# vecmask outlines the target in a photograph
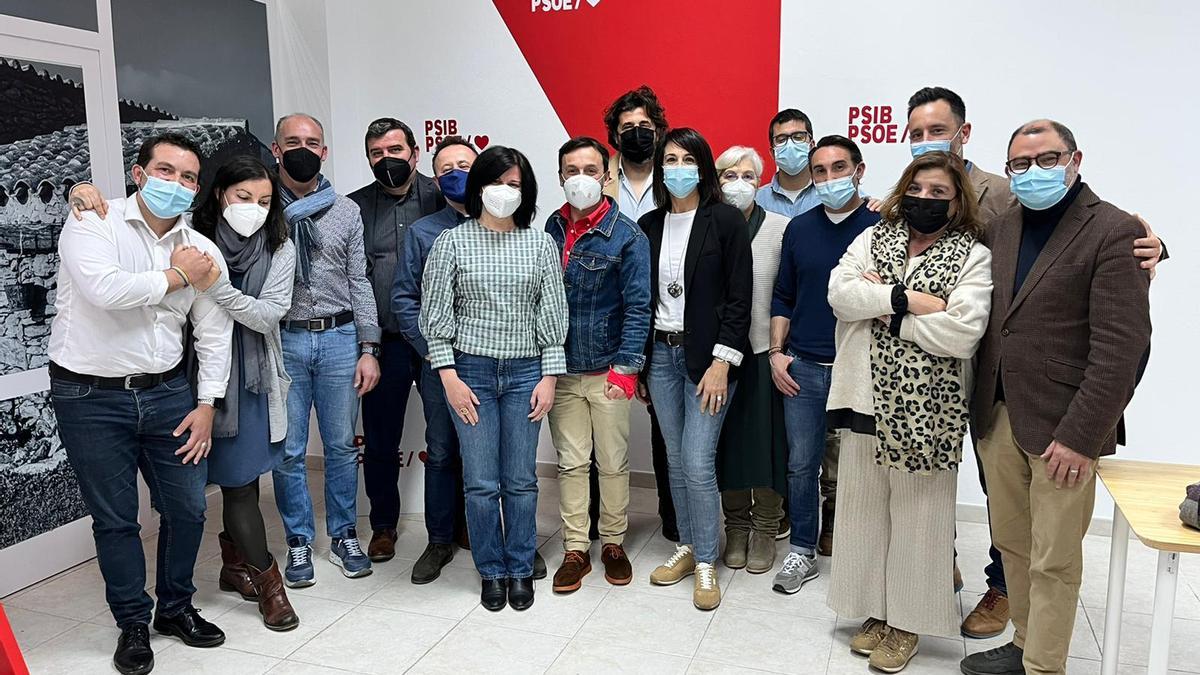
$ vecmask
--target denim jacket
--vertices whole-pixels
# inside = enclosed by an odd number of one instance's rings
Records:
[[[572,249],[564,277],[569,313],[569,326],[566,347],[567,368],[570,373],[590,373],[606,370],[613,365],[628,373],[639,372],[645,363],[644,351],[651,324],[649,242],[637,224],[622,214],[612,197],[604,196],[610,203],[610,209],[599,224],[579,238]],[[548,220],[546,229],[559,248],[560,257],[565,244],[568,221],[556,210]]]

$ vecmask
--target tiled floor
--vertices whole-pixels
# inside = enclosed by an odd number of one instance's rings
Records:
[[[217,590],[215,581],[220,565],[216,536],[221,527],[220,508],[212,509],[196,573],[197,606],[229,635],[225,646],[209,650],[190,649],[169,638],[154,637],[158,673],[285,674],[359,673],[618,673],[866,673],[866,662],[845,647],[858,622],[835,616],[824,603],[828,577],[823,575],[792,597],[770,591],[771,576],[718,568],[725,599],[717,611],[703,614],[690,605],[690,582],[664,588],[649,586],[647,574],[673,550],[659,534],[652,490],[634,488],[628,546],[636,578],[628,587],[610,587],[597,564],[580,591],[562,598],[551,595],[548,581],[538,582],[536,605],[530,611],[489,613],[478,606],[478,582],[469,553],[460,551],[437,583],[414,587],[407,574],[426,543],[423,524],[418,518],[404,521],[396,560],[376,566],[373,575],[356,581],[343,578],[321,555],[316,586],[290,591],[302,625],[290,633],[272,633],[261,626],[255,605]],[[32,673],[112,673],[109,663],[117,632],[105,606],[101,578],[94,560],[3,600]],[[1086,570],[1068,668],[1070,673],[1099,673],[1109,539],[1089,536],[1085,542]],[[1145,673],[1155,566],[1152,552],[1131,543],[1121,673]],[[1181,671],[1200,672],[1200,567],[1184,561],[1176,608],[1170,663]],[[907,673],[956,673],[963,654],[1004,644],[1009,634],[988,641],[925,638]],[[959,561],[967,584],[959,604],[968,612],[984,588],[982,569],[986,559],[987,529],[981,524],[962,522],[958,530]],[[552,572],[562,557],[555,481],[543,479],[538,514],[539,543]],[[265,480],[264,509],[275,554],[282,553],[281,525]],[[322,522],[321,473],[312,476],[318,523]],[[152,554],[156,542],[150,538],[144,547]],[[827,573],[830,560],[822,558],[819,566]],[[360,519],[360,531],[370,532],[365,519]]]

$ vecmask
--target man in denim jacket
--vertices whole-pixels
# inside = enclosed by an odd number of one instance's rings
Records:
[[[601,502],[599,528],[606,581],[621,586],[631,582],[632,568],[622,545],[628,522],[629,483],[628,448],[630,402],[634,395],[637,374],[644,364],[644,347],[650,327],[650,244],[636,223],[623,215],[614,199],[601,193],[610,180],[608,150],[594,138],[580,137],[569,140],[559,150],[560,179],[568,202],[550,217],[546,228],[561,249],[570,319],[566,348],[568,374],[558,378],[555,402],[548,418],[559,460],[560,508],[563,521],[565,557],[553,580],[555,593],[575,592],[591,569],[588,532],[590,524],[588,475],[593,449],[598,467]]]

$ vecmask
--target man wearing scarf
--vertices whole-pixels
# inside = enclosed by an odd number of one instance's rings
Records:
[[[305,462],[311,409],[315,406],[324,451],[326,528],[332,540],[329,558],[349,578],[370,575],[371,563],[358,541],[355,525],[358,469],[354,438],[359,398],[372,390],[380,378],[378,361],[380,332],[374,295],[366,273],[362,219],[357,204],[336,192],[319,170],[328,153],[320,121],[306,114],[291,114],[278,120],[272,151],[279,162],[282,204],[296,252],[295,282],[292,305],[281,323],[285,369],[293,381],[288,396],[288,429],[283,462],[274,472],[276,501],[283,520],[289,548],[285,580],[289,587],[304,587],[315,583],[312,556],[315,529],[313,508],[308,489]]]

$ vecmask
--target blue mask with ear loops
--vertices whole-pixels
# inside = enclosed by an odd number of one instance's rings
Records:
[[[197,193],[176,182],[164,180],[159,178],[147,175],[146,183],[138,190],[147,208],[154,216],[164,219],[176,218],[190,208]]]
[[[1039,211],[1048,209],[1061,201],[1069,189],[1066,183],[1066,167],[1070,165],[1070,161],[1068,165],[1056,166],[1050,169],[1044,169],[1034,164],[1024,173],[1010,176],[1010,188],[1013,194],[1022,205],[1029,209]]]

